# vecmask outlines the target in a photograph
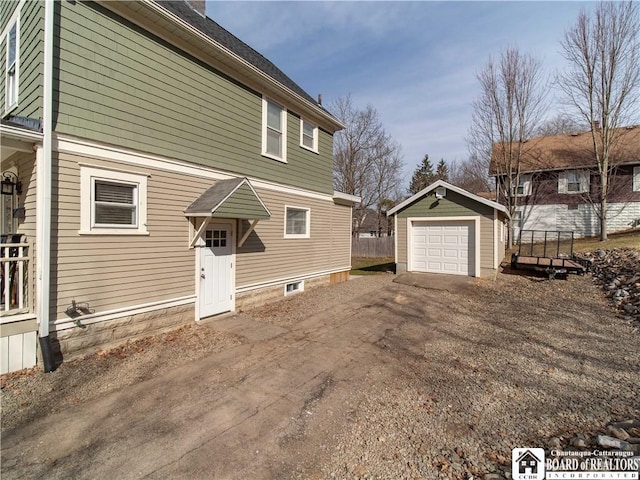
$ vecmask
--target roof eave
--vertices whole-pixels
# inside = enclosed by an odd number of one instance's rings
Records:
[[[505,206],[498,203],[478,196],[442,180],[438,180],[430,185],[394,207],[387,212],[387,216],[390,216],[394,214],[423,197],[432,191],[439,187],[443,187],[485,205],[493,208],[507,215],[508,217],[508,212]]]

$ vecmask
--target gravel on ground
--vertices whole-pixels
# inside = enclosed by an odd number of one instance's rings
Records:
[[[390,274],[363,277],[342,284],[320,287],[243,313],[259,320],[288,328],[331,304],[371,296],[371,315],[378,309],[390,309],[402,319],[398,328],[390,329],[377,344],[383,364],[344,396],[343,406],[349,419],[327,442],[320,469],[323,478],[412,479],[466,479],[496,473],[498,479],[508,475],[513,447],[548,447],[551,438],[564,441],[579,435],[594,435],[611,422],[640,417],[640,348],[638,326],[619,317],[589,276],[553,281],[509,271],[498,275],[497,281],[482,280],[460,292],[437,291],[396,284]],[[30,420],[144,380],[185,363],[242,343],[244,339],[206,324],[189,326],[65,364],[49,375],[37,369],[2,376],[2,430],[16,428]],[[428,326],[432,335],[417,342],[415,332]],[[331,390],[343,392],[345,386],[329,385],[324,397],[331,398]],[[309,478],[292,472],[291,477]]]

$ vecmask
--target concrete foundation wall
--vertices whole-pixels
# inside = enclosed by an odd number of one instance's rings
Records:
[[[95,323],[80,327],[58,331],[51,334],[54,350],[66,361],[100,350],[111,348],[123,343],[150,335],[172,330],[180,326],[193,322],[195,317],[194,304],[159,309],[154,311],[136,315],[131,315],[116,319]]]

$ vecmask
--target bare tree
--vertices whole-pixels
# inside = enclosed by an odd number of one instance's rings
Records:
[[[516,211],[518,196],[514,193],[520,182],[521,166],[520,161],[523,155],[526,141],[532,136],[539,124],[545,106],[544,102],[546,95],[541,63],[530,55],[521,53],[515,48],[508,48],[501,55],[497,63],[490,58],[485,67],[477,76],[481,89],[480,96],[473,102],[472,121],[467,142],[471,154],[498,178],[499,197],[512,215]],[[514,241],[510,235],[510,242]]]
[[[487,163],[481,160],[475,155],[471,155],[467,160],[454,162],[450,165],[449,182],[473,193],[488,192],[494,190],[494,185],[488,174],[489,172]]]
[[[586,131],[588,127],[573,116],[569,115],[565,113],[561,113],[543,122],[534,134],[537,136],[541,136],[568,135],[575,134]]]
[[[620,133],[620,128],[627,122],[636,118],[640,110],[640,20],[638,6],[630,2],[601,2],[590,17],[585,11],[581,12],[575,25],[567,31],[561,44],[564,57],[569,63],[569,69],[558,78],[558,83],[565,95],[566,103],[590,126],[593,148],[593,156],[599,175],[597,214],[600,221],[600,240],[607,240],[607,203],[611,173],[617,165],[613,156]]]
[[[370,104],[362,110],[353,105],[351,96],[335,100],[331,107],[335,116],[347,127],[334,135],[334,186],[338,191],[362,197],[362,202],[354,209],[354,236],[360,227],[367,210],[373,207],[380,216],[384,205],[383,201],[389,199],[396,200],[402,179],[401,174],[402,167],[401,148],[384,129],[376,111]]]

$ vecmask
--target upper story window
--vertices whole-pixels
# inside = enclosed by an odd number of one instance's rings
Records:
[[[285,206],[285,238],[310,238],[310,209],[306,208]]]
[[[307,121],[301,118],[300,121],[300,144],[302,147],[312,151],[318,154],[318,127]]]
[[[514,196],[527,196],[531,194],[531,175],[520,175],[518,185],[513,187]]]
[[[558,193],[571,194],[585,193],[589,191],[589,173],[585,171],[575,170],[562,172],[560,173],[558,181]]]
[[[81,171],[81,234],[114,234],[118,235],[147,234],[146,213],[147,176],[141,175],[100,169],[82,166]]]
[[[6,41],[5,86],[5,110],[7,111],[16,106],[18,99],[19,58],[19,23],[16,19],[8,30]]]
[[[640,191],[640,166],[638,166],[633,168],[633,181],[632,179],[633,185],[633,191]]]
[[[269,100],[263,98],[263,125],[262,154],[274,159],[286,162],[286,110],[279,105]]]

